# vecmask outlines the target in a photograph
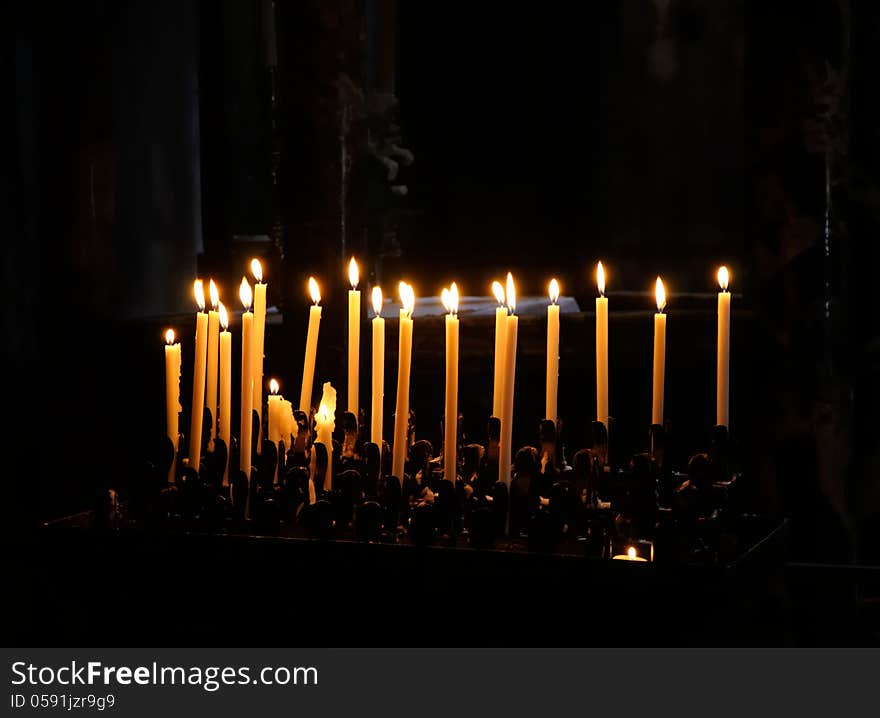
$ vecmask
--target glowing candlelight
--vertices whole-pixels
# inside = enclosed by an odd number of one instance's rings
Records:
[[[204,289],[202,280],[198,279],[194,281],[194,294],[198,309],[196,320],[196,333],[190,431],[190,446],[189,451],[190,465],[196,472],[200,470],[203,419],[205,400],[206,367],[208,340],[208,317],[205,313],[205,300]]]
[[[411,360],[413,332],[413,315],[415,300],[414,290],[408,283],[401,281],[399,285],[399,292],[402,305],[400,311],[399,322],[398,378],[395,417],[392,474],[398,478],[402,485],[404,478],[405,462],[407,454],[408,427],[410,400],[409,394],[410,390]]]
[[[242,348],[241,381],[240,426],[240,468],[250,479],[251,467],[252,439],[253,381],[253,366],[254,356],[253,333],[253,324],[254,316],[250,309],[253,299],[252,291],[247,279],[243,277],[240,287],[240,297],[244,310],[242,317]]]
[[[229,320],[227,311],[222,302],[218,302],[219,323],[222,329],[219,336],[219,355],[220,406],[218,420],[218,429],[220,438],[225,443],[227,454],[223,480],[224,485],[228,485],[228,473],[232,418],[231,407],[231,358],[232,354],[231,335],[228,330]]]
[[[512,441],[516,357],[518,326],[518,318],[515,313],[516,305],[516,291],[512,274],[508,272],[507,276],[505,296],[509,314],[506,318],[505,337],[505,348],[504,352],[505,362],[503,377],[504,382],[503,407],[501,418],[501,434],[499,464],[499,480],[509,487],[511,479]]]
[[[661,279],[658,275],[655,287],[656,302],[658,311],[654,316],[654,338],[652,424],[662,426],[664,418],[664,393],[665,371],[666,337],[666,317],[664,310],[666,303],[666,292]]]
[[[261,264],[257,258],[252,258],[250,268],[255,281],[253,303],[253,310],[254,318],[253,322],[252,375],[252,409],[257,412],[258,422],[258,433],[256,439],[256,450],[259,455],[262,450],[262,404],[266,309],[266,296],[267,286],[263,281],[263,272]]]
[[[445,322],[446,336],[446,384],[444,429],[445,427],[444,448],[444,478],[454,484],[457,477],[457,436],[458,414],[458,375],[459,353],[459,320],[458,316],[459,296],[457,285],[454,281],[449,289],[444,288],[442,292],[442,302],[447,311]]]
[[[597,267],[597,285],[600,296],[596,298],[596,370],[597,392],[597,420],[602,422],[609,428],[609,396],[608,373],[608,300],[605,296],[605,289],[606,279],[603,264],[599,261]]]
[[[558,281],[554,277],[550,283],[548,292],[550,301],[547,310],[548,321],[547,330],[546,379],[546,395],[545,418],[556,422],[558,418],[558,387],[559,363],[560,313],[560,308],[557,302],[560,294]]]
[[[495,315],[495,339],[494,372],[493,416],[500,418],[503,411],[503,382],[504,366],[505,332],[508,313],[505,303],[505,289],[499,281],[492,281],[492,291],[498,303]]]
[[[209,282],[209,295],[211,308],[208,312],[208,330],[206,384],[205,404],[211,415],[211,428],[210,435],[212,442],[217,433],[217,417],[218,401],[217,403],[219,322],[218,306],[219,302],[219,293],[215,283],[212,278]]]
[[[305,352],[300,405],[300,409],[308,414],[311,410],[313,385],[315,369],[317,345],[321,316],[321,308],[320,304],[321,298],[319,287],[314,277],[309,277],[308,283],[309,291],[313,304],[310,309],[307,337]]]
[[[721,290],[718,295],[717,355],[717,384],[716,407],[716,425],[729,426],[729,364],[730,342],[731,304],[731,294],[728,290],[729,278],[729,272],[726,266],[721,266],[717,273],[718,282]]]
[[[180,398],[181,352],[181,344],[175,341],[175,334],[173,329],[168,329],[165,334],[165,377],[166,399],[166,429],[167,435],[173,446],[173,457],[168,474],[168,481],[172,482],[176,474],[176,467],[179,439],[179,413],[181,411]]]
[[[381,454],[383,434],[384,372],[385,344],[385,321],[381,314],[383,303],[383,296],[381,288],[377,286],[373,288],[371,297],[373,310],[375,315],[372,321],[372,375],[371,428],[371,441],[379,446]]]

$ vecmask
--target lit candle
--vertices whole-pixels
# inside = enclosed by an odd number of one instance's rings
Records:
[[[359,417],[359,365],[360,343],[360,304],[361,294],[357,287],[359,280],[359,268],[353,256],[349,265],[349,280],[352,287],[348,294],[348,411],[353,413],[355,417]]]
[[[647,562],[647,559],[640,557],[637,555],[635,547],[629,546],[626,554],[613,555],[613,560],[622,560],[640,562]]]
[[[413,314],[415,298],[413,288],[405,282],[400,282],[399,289],[402,306],[400,310],[399,328],[398,375],[394,433],[392,475],[397,477],[403,484],[405,463],[407,452],[407,439],[409,415],[409,399],[413,326]]]
[[[512,437],[516,357],[518,326],[518,318],[515,313],[516,295],[512,274],[508,272],[506,287],[506,302],[510,313],[506,319],[504,358],[505,356],[503,407],[501,418],[501,433],[499,467],[499,480],[509,487],[511,481]]]
[[[263,281],[262,267],[260,261],[255,258],[251,260],[251,271],[255,279],[253,303],[253,326],[252,371],[253,375],[252,394],[252,407],[257,413],[260,430],[256,439],[256,450],[259,455],[262,449],[262,391],[266,310],[266,290],[267,286]]]
[[[227,458],[224,470],[223,484],[228,486],[228,473],[232,418],[231,401],[231,377],[232,373],[231,364],[232,351],[231,334],[228,330],[229,320],[227,311],[223,303],[219,301],[218,305],[219,313],[219,322],[222,329],[219,336],[219,349],[220,407],[218,420],[219,426],[219,435],[225,445],[227,453]]]
[[[665,370],[666,338],[666,316],[663,312],[666,305],[666,295],[664,286],[660,277],[657,277],[655,292],[658,311],[654,316],[654,338],[652,424],[662,426],[664,417],[664,392]]]
[[[197,316],[194,364],[190,437],[190,465],[194,470],[199,471],[200,467],[202,430],[205,395],[208,317],[205,313],[205,300],[203,284],[201,280],[196,280],[194,284],[194,293],[199,310]]]
[[[727,267],[723,266],[718,270],[717,277],[721,290],[718,295],[718,314],[717,383],[716,412],[716,425],[729,426],[729,360],[730,338],[731,294],[728,290],[729,274]]]
[[[383,297],[381,288],[377,286],[372,289],[372,304],[375,316],[372,322],[372,368],[371,441],[379,446],[381,453],[383,433],[385,333],[385,321],[381,314],[383,302]]]
[[[244,276],[240,286],[240,296],[244,309],[242,316],[242,348],[241,381],[240,428],[240,467],[249,480],[251,473],[252,427],[253,386],[253,314],[250,310],[252,302],[252,290]]]
[[[503,393],[504,389],[503,382],[504,366],[505,332],[507,323],[508,311],[505,305],[504,289],[500,282],[494,281],[492,285],[492,291],[499,305],[496,309],[495,320],[494,386],[493,401],[493,416],[500,418],[503,411]]]
[[[560,308],[557,303],[560,293],[558,281],[554,278],[550,281],[549,292],[550,303],[548,309],[547,347],[546,366],[546,399],[545,418],[556,422],[558,418],[558,390],[559,358]]]
[[[269,383],[270,393],[267,398],[267,427],[268,441],[275,445],[276,450],[283,436],[284,418],[281,413],[283,397],[278,394],[280,387],[279,383],[273,378]],[[277,484],[278,480],[278,463],[276,460],[273,482]],[[285,445],[287,441],[285,438]]]
[[[181,360],[181,346],[179,342],[175,342],[175,334],[172,329],[168,329],[165,334],[166,343],[165,350],[165,377],[166,399],[166,427],[167,435],[173,446],[173,457],[168,473],[168,481],[172,482],[175,476],[179,437],[179,413],[181,409],[179,400],[180,390]]]
[[[278,442],[282,440],[282,423],[279,411],[283,397],[278,394],[280,386],[277,380],[273,378],[269,383],[270,393],[267,399],[267,422],[268,440],[277,446]]]
[[[208,342],[206,375],[207,379],[206,394],[206,404],[211,416],[211,431],[210,435],[212,440],[217,434],[217,417],[218,363],[219,321],[218,305],[219,301],[219,293],[212,278],[209,282],[209,293],[211,308],[208,313]]]
[[[320,294],[318,285],[314,277],[309,277],[308,283],[313,305],[310,309],[307,338],[305,351],[300,408],[304,413],[309,414],[312,404],[312,396],[316,359],[317,344],[321,317]]]
[[[316,434],[316,441],[325,445],[327,452],[327,466],[323,486],[325,491],[332,491],[332,467],[333,455],[332,434],[335,429],[336,391],[329,382],[324,382],[322,398],[317,412],[315,416]]]
[[[457,477],[457,436],[458,414],[458,375],[459,353],[459,320],[458,315],[459,295],[457,286],[454,281],[449,289],[444,288],[442,292],[442,300],[447,312],[445,323],[446,335],[446,390],[445,399],[444,478],[454,484]]]
[[[597,420],[603,422],[608,429],[609,425],[608,349],[608,300],[605,296],[605,272],[601,260],[597,266],[597,283],[600,296],[596,298],[596,370],[597,392]]]

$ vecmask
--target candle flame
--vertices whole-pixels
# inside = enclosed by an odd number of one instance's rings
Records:
[[[414,291],[412,286],[403,281],[399,282],[399,292],[404,312],[408,317],[412,317],[414,309],[415,299]]]
[[[492,290],[497,301],[500,306],[503,306],[505,302],[504,288],[502,284],[497,281],[493,281],[492,286]]]
[[[384,300],[381,288],[382,287],[376,286],[372,289],[371,297],[373,309],[376,316],[381,316],[381,312]]]
[[[277,395],[279,391],[280,387],[279,383],[276,379],[272,378],[269,383],[270,393],[273,395]]]
[[[458,313],[459,296],[457,286],[454,281],[449,289],[443,287],[441,295],[441,300],[448,314],[453,315]]]
[[[308,280],[308,286],[310,295],[313,302],[316,306],[321,300],[321,297],[319,287],[317,282],[314,277],[310,276]]]
[[[170,345],[174,344],[175,334],[174,330],[169,328],[165,334],[165,339],[167,344]]]
[[[228,313],[225,306],[221,301],[218,304],[219,317],[219,321],[223,331],[227,331],[229,324],[229,320]]]
[[[352,289],[356,289],[359,282],[359,270],[358,265],[354,257],[352,257],[349,264],[349,279]]]
[[[194,293],[197,305],[198,305],[199,311],[203,311],[205,308],[205,299],[203,283],[201,279],[196,279],[194,282]]]
[[[219,301],[219,292],[212,278],[209,282],[209,295],[212,307],[216,312]]]
[[[655,291],[657,308],[659,312],[662,312],[666,305],[666,292],[661,278],[658,275],[656,282]]]
[[[333,419],[333,415],[330,410],[327,404],[322,401],[320,404],[316,417],[316,423],[321,424],[329,422]]]
[[[597,265],[597,282],[598,290],[601,296],[604,296],[605,291],[606,280],[604,266],[600,260]]]
[[[261,263],[256,257],[251,260],[250,267],[251,271],[257,283],[262,283],[263,279],[263,275]]]
[[[560,291],[559,284],[556,278],[552,278],[550,282],[549,289],[549,297],[552,304],[556,304],[560,295]]]
[[[726,266],[722,266],[718,269],[717,276],[718,282],[723,292],[728,289],[729,279],[729,272]]]
[[[630,560],[632,560],[636,558],[636,550],[633,546],[629,546],[627,550],[627,555]]]
[[[248,311],[252,303],[253,298],[252,294],[252,290],[245,277],[243,277],[240,287],[240,298],[245,310]]]
[[[515,313],[516,301],[516,292],[512,273],[508,272],[506,280],[506,302],[509,309],[510,313]]]

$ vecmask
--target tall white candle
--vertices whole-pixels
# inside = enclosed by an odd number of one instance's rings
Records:
[[[328,381],[323,384],[322,398],[315,416],[316,434],[316,441],[325,445],[327,452],[327,465],[323,485],[325,491],[332,491],[332,476],[333,454],[332,434],[335,429],[335,415],[337,400],[337,392]]]
[[[500,282],[494,281],[492,285],[493,293],[499,305],[496,309],[495,318],[495,341],[494,364],[493,416],[500,418],[503,412],[504,370],[505,331],[507,324],[508,311],[505,305],[504,289]]]
[[[654,338],[652,424],[657,425],[663,425],[664,415],[664,393],[665,371],[666,339],[666,316],[663,312],[666,305],[666,295],[664,286],[660,277],[657,277],[655,291],[658,311],[654,316]]]
[[[596,348],[597,420],[603,422],[607,429],[609,426],[609,395],[608,372],[608,300],[605,296],[605,272],[601,260],[597,267],[597,283],[600,296],[596,298]]]
[[[262,452],[262,428],[263,424],[262,411],[262,399],[266,310],[266,292],[267,286],[263,281],[262,265],[255,257],[251,262],[251,270],[255,280],[253,311],[254,316],[253,325],[252,370],[253,377],[252,390],[252,405],[258,416],[260,432],[256,438],[256,450],[258,454]]]
[[[457,476],[457,439],[458,417],[458,380],[459,358],[459,320],[458,316],[459,296],[457,285],[454,281],[449,290],[443,289],[442,297],[447,313],[445,320],[446,340],[446,385],[444,430],[444,479],[455,484]]]
[[[283,435],[283,430],[286,426],[281,410],[283,398],[279,393],[280,385],[274,378],[269,381],[269,388],[270,392],[267,398],[267,432],[268,440],[278,451],[279,443],[283,437],[285,445],[289,442]],[[273,483],[278,484],[278,466],[279,462],[276,462],[274,474]]]
[[[167,329],[165,336],[166,341],[165,352],[165,378],[166,400],[166,427],[167,435],[173,446],[173,455],[167,478],[170,483],[175,479],[179,437],[179,413],[181,409],[180,400],[181,350],[180,342],[175,342],[175,335],[173,329]]]
[[[385,334],[385,321],[381,314],[383,302],[383,297],[381,288],[377,286],[372,289],[372,303],[375,316],[372,322],[372,387],[371,410],[371,441],[379,446],[381,453],[383,434],[384,386]]]
[[[359,371],[360,349],[360,318],[361,294],[357,287],[359,280],[359,268],[353,256],[349,265],[349,279],[352,287],[348,294],[348,411],[359,417]]]
[[[231,334],[228,330],[229,318],[225,307],[220,301],[218,304],[220,325],[222,329],[219,336],[219,349],[220,405],[218,421],[219,425],[219,435],[225,444],[227,452],[227,460],[224,469],[223,485],[228,485],[228,474],[232,419],[231,388],[231,359],[232,355]]]
[[[726,267],[722,266],[718,271],[717,277],[721,290],[718,295],[717,359],[716,425],[729,426],[729,362],[731,307],[731,294],[728,290],[729,273]]]
[[[201,280],[196,280],[194,284],[194,292],[199,309],[196,319],[196,332],[191,412],[189,465],[198,472],[200,468],[201,448],[205,393],[207,348],[208,318],[204,311],[205,307],[205,300],[203,284]]]
[[[240,434],[240,468],[249,479],[251,474],[252,435],[253,384],[253,314],[250,310],[252,299],[252,292],[247,280],[243,277],[240,289],[240,296],[244,309],[242,316],[242,350],[241,373]]]
[[[304,360],[300,409],[307,414],[311,411],[317,346],[321,316],[320,295],[319,287],[314,277],[309,277],[309,290],[313,303],[310,309],[308,328]]]
[[[550,303],[548,309],[546,369],[546,391],[545,418],[556,422],[558,418],[558,391],[559,357],[560,317],[560,308],[557,303],[560,293],[558,281],[554,278],[550,281],[549,292]]]
[[[392,465],[392,475],[397,477],[402,483],[404,478],[405,461],[407,454],[407,435],[409,419],[411,359],[413,331],[413,314],[415,298],[413,288],[405,282],[400,282],[399,289],[402,305],[400,312],[399,330],[398,373]]]
[[[206,376],[207,380],[205,404],[211,414],[211,430],[210,435],[212,440],[217,435],[218,405],[217,397],[218,383],[218,369],[219,315],[218,311],[219,293],[212,278],[209,282],[209,296],[211,303],[211,309],[208,313],[208,340]]]
[[[511,482],[512,446],[512,439],[514,415],[514,398],[518,321],[515,311],[516,301],[515,287],[512,276],[508,272],[506,288],[506,300],[510,315],[506,318],[504,358],[505,356],[503,407],[501,419],[501,434],[499,464],[499,480],[509,487]]]

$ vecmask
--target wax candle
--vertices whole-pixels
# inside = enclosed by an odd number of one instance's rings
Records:
[[[727,267],[723,266],[718,270],[717,277],[721,290],[718,295],[718,319],[717,332],[718,336],[717,361],[716,425],[729,426],[729,359],[730,337],[731,303],[731,294],[728,290],[729,274]]]
[[[284,418],[281,413],[283,397],[279,395],[280,384],[274,378],[269,381],[270,392],[267,398],[267,427],[268,441],[275,445],[277,451],[280,442],[283,438]],[[279,462],[276,461],[274,473],[273,483],[278,484],[278,466]],[[285,446],[288,441],[285,439]]]
[[[173,446],[173,457],[168,473],[168,481],[173,483],[176,473],[176,466],[179,438],[179,414],[181,407],[179,399],[180,391],[181,359],[181,346],[179,342],[175,342],[175,334],[173,329],[168,329],[165,334],[166,343],[165,350],[165,377],[166,399],[166,427],[167,435]]]
[[[647,562],[647,559],[638,556],[634,547],[630,546],[627,550],[626,554],[613,555],[613,560],[622,560],[638,562]]]
[[[545,417],[555,422],[558,418],[558,390],[559,358],[560,308],[557,303],[560,293],[558,281],[554,278],[550,281],[549,292],[547,339],[546,372],[546,394]]]
[[[191,413],[190,438],[190,466],[198,472],[200,468],[201,446],[205,395],[208,317],[205,313],[205,300],[203,284],[201,280],[196,280],[194,284],[194,291],[198,309],[196,320],[196,332]]]
[[[205,401],[211,417],[211,441],[217,434],[217,415],[218,403],[217,399],[218,381],[218,369],[219,315],[218,311],[219,293],[212,278],[209,282],[209,293],[211,308],[208,313],[208,340],[206,376],[207,380]]]
[[[666,305],[666,298],[665,289],[660,277],[657,277],[655,292],[658,311],[654,316],[654,338],[652,424],[662,425],[664,417],[664,393],[665,371],[666,337],[666,316],[663,312]]]
[[[459,328],[458,308],[459,302],[459,295],[456,283],[454,281],[449,289],[443,289],[442,300],[447,312],[445,320],[446,338],[446,382],[444,432],[444,479],[455,484],[457,476],[457,444],[458,408]]]
[[[300,407],[306,414],[310,414],[312,403],[312,396],[316,359],[316,354],[321,316],[320,295],[319,287],[314,277],[309,277],[308,283],[313,305],[310,311],[304,361]]]
[[[379,446],[381,452],[383,436],[384,379],[385,337],[385,321],[381,314],[383,299],[381,287],[373,287],[371,299],[375,316],[372,322],[372,387],[371,410],[371,441]]]
[[[244,308],[242,316],[242,345],[241,378],[240,431],[240,468],[249,479],[251,474],[253,387],[253,314],[250,310],[253,298],[252,291],[247,279],[243,277],[240,287],[240,298]]]
[[[507,323],[508,311],[505,305],[504,289],[500,282],[494,281],[492,285],[492,291],[499,305],[496,309],[495,318],[495,339],[494,372],[493,416],[500,418],[503,411],[503,398],[504,384],[503,379],[504,367],[505,331]]]
[[[499,480],[509,487],[511,480],[512,440],[514,413],[514,395],[518,325],[518,318],[515,313],[516,299],[515,287],[512,275],[508,272],[506,287],[506,302],[510,313],[506,319],[505,334],[505,351],[503,408],[501,418],[501,433],[499,467]]]
[[[413,288],[405,282],[400,282],[399,289],[402,306],[400,310],[399,328],[398,376],[394,431],[394,438],[392,462],[392,475],[398,477],[402,486],[408,446],[409,399],[413,329],[413,314],[415,298]]]
[[[267,398],[267,430],[269,442],[277,445],[282,439],[282,418],[279,411],[283,397],[278,394],[280,386],[276,379],[272,378],[269,383],[270,392]]]
[[[266,292],[267,286],[263,281],[262,263],[254,257],[251,261],[251,271],[255,280],[255,284],[253,288],[253,331],[252,370],[253,374],[252,395],[253,410],[257,411],[259,432],[256,438],[256,450],[259,455],[262,450],[262,396],[266,310]]]
[[[596,348],[597,420],[603,422],[607,429],[609,426],[609,396],[608,373],[608,300],[605,296],[605,272],[601,260],[597,266],[597,285],[600,296],[596,298]]]
[[[227,453],[227,459],[224,469],[223,484],[228,485],[229,452],[230,448],[232,419],[231,400],[231,378],[232,372],[231,363],[232,351],[231,334],[228,330],[229,320],[227,311],[223,303],[219,301],[218,305],[219,315],[219,322],[222,329],[219,336],[219,353],[220,405],[218,421],[219,425],[219,435],[225,445]]]
[[[325,445],[327,452],[327,466],[323,484],[325,491],[332,491],[332,467],[333,455],[332,434],[335,429],[336,391],[329,382],[325,382],[323,386],[322,398],[317,412],[315,416],[316,435],[316,441]]]
[[[360,316],[361,294],[357,287],[359,280],[359,268],[353,256],[349,265],[349,280],[352,287],[348,294],[348,411],[359,417],[359,369],[360,347]]]

